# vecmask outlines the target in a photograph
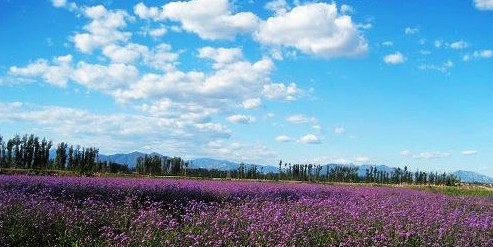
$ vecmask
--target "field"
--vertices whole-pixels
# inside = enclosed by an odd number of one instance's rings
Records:
[[[381,187],[288,183],[170,179],[58,177],[12,175],[0,177],[0,246],[493,246],[493,197],[464,195],[457,193],[453,196],[436,191],[391,187]]]

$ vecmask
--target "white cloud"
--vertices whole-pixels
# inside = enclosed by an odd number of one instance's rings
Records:
[[[354,8],[349,5],[343,4],[342,6],[341,4],[340,10],[341,14],[345,15],[349,15],[354,13],[355,12]]]
[[[144,64],[151,68],[166,72],[174,71],[176,70],[175,66],[179,57],[178,53],[172,51],[172,47],[169,44],[163,43],[156,45],[149,53],[141,54]]]
[[[133,8],[135,15],[142,19],[151,19],[155,21],[164,20],[165,18],[162,12],[162,10],[157,7],[148,7],[143,3],[141,2],[137,4]]]
[[[125,42],[131,37],[131,33],[127,32],[123,32],[119,29],[126,27],[126,19],[131,18],[124,10],[108,10],[102,5],[91,7],[85,7],[83,11],[84,16],[92,20],[90,23],[84,26],[85,33],[76,33],[72,38],[75,45],[82,53],[90,53],[99,48],[121,41]]]
[[[238,34],[246,33],[250,33],[258,28],[259,20],[257,16],[250,12],[243,12],[232,14],[232,10],[228,0],[192,0],[187,2],[171,2],[163,6],[159,19],[164,18],[180,22],[183,30],[197,34],[203,39],[213,40],[220,39],[231,39]]]
[[[125,46],[121,46],[112,44],[105,46],[102,51],[105,56],[111,59],[112,63],[121,63],[130,64],[132,63],[143,55],[149,52],[146,46],[130,43]]]
[[[442,47],[444,43],[443,40],[435,40],[434,42],[434,46],[437,48],[441,48]]]
[[[304,144],[320,144],[321,142],[320,138],[315,135],[311,134],[307,134],[299,138],[297,142]]]
[[[381,45],[386,46],[393,46],[394,45],[392,41],[385,41],[381,43]]]
[[[362,164],[370,162],[375,162],[370,157],[363,155],[358,155],[356,156],[335,156],[329,157],[331,156],[325,156],[314,158],[313,161],[315,163],[320,163],[325,164],[329,163],[334,164]]]
[[[340,135],[345,133],[345,128],[343,127],[337,127],[334,129],[334,133]]]
[[[288,85],[286,85],[282,83],[271,83],[273,84],[268,84],[263,86],[262,94],[267,98],[272,100],[293,101],[300,97],[302,95],[303,91],[299,89],[295,83],[291,83]]]
[[[478,152],[475,150],[465,150],[460,153],[463,155],[477,155]]]
[[[122,64],[111,64],[107,66],[98,64],[92,64],[84,62],[79,62],[71,75],[72,80],[88,88],[105,92],[110,94],[116,90],[127,86],[137,80],[139,76],[139,71],[135,66]]]
[[[425,55],[430,55],[431,53],[431,51],[427,50],[420,50],[420,54]]]
[[[462,40],[458,41],[457,41],[450,44],[450,48],[455,49],[464,49],[468,47],[469,45],[468,43]]]
[[[66,4],[66,0],[52,0],[52,3],[54,7],[64,7]]]
[[[274,0],[267,3],[266,2],[265,9],[269,10],[273,12],[277,15],[281,15],[286,13],[291,8],[285,0]]]
[[[150,32],[148,32],[151,37],[158,38],[163,36],[167,33],[167,29],[166,28],[161,26],[162,27],[155,28],[148,31]]]
[[[444,152],[420,152],[422,153],[412,155],[412,158],[417,159],[424,159],[429,160],[433,159],[446,158],[450,156],[450,153]]]
[[[491,50],[479,50],[481,51],[476,51],[471,54],[471,53],[466,54],[464,55],[462,60],[466,62],[467,61],[469,61],[473,59],[488,58],[489,58],[493,57],[493,51]]]
[[[344,15],[340,15],[337,10],[336,4],[316,3],[310,3],[305,5],[296,6],[288,12],[271,17],[261,24],[259,30],[255,35],[256,39],[262,44],[267,45],[296,48],[304,53],[315,56],[325,58],[356,56],[366,53],[368,46],[367,42],[357,29],[356,25],[352,21],[350,16]]]
[[[293,115],[288,117],[286,120],[291,123],[298,124],[308,123],[317,124],[317,119],[313,117],[308,117],[302,114],[296,114],[298,115]]]
[[[404,150],[399,153],[403,156],[410,156],[411,155],[411,151],[407,150]]]
[[[423,70],[440,71],[438,72],[444,73],[448,73],[448,72],[454,65],[454,64],[451,60],[447,60],[440,65],[428,64],[423,64],[418,67],[418,69]]]
[[[236,114],[237,115],[232,115],[228,117],[227,118],[228,121],[232,123],[249,124],[255,122],[255,117],[251,116]]]
[[[53,6],[57,8],[65,8],[71,11],[77,10],[78,7],[77,7],[76,3],[70,2],[65,1],[67,0],[51,0]]]
[[[223,140],[218,140],[216,141],[211,141],[207,146],[206,154],[211,157],[224,159],[228,159],[233,161],[242,162],[249,162],[264,163],[267,161],[274,162],[278,161],[276,153],[264,145],[260,144],[245,144],[236,142],[228,143]]]
[[[256,108],[262,105],[262,102],[260,98],[249,98],[251,99],[247,99],[242,102],[242,107],[246,109],[251,109]]]
[[[66,85],[67,82],[72,71],[71,65],[72,61],[72,55],[67,55],[65,56],[61,56],[54,58],[51,65],[47,60],[41,59],[34,62],[23,68],[21,68],[14,66],[9,68],[9,73],[13,75],[31,78],[36,77],[40,77],[48,83],[53,85],[62,87]]]
[[[278,136],[274,139],[278,142],[290,142],[294,140],[290,137],[286,135],[281,135],[279,136]]]
[[[199,54],[198,55],[199,58],[205,58],[213,60],[215,62],[214,67],[219,68],[223,67],[224,65],[236,62],[243,60],[243,56],[242,51],[240,48],[221,48],[203,47],[198,50]]]
[[[174,155],[180,155],[192,152],[205,152],[208,141],[218,139],[228,139],[231,135],[231,130],[220,124],[211,122],[203,123],[186,123],[178,119],[164,118],[135,114],[106,113],[102,115],[85,110],[55,106],[43,106],[17,102],[9,103],[0,102],[0,122],[6,124],[13,123],[17,124],[24,123],[32,124],[43,130],[49,138],[55,141],[66,141],[72,144],[80,144],[84,146],[94,146],[102,148],[104,152],[129,151],[139,150],[145,145],[151,145],[155,151],[164,150]]]
[[[383,61],[388,64],[400,64],[404,63],[406,59],[402,53],[398,52],[392,54],[390,54],[383,57]]]
[[[370,157],[366,156],[358,156],[354,157],[355,164],[356,163],[362,163],[369,162],[371,160]]]
[[[418,33],[419,32],[419,28],[415,27],[414,28],[412,27],[406,27],[404,31],[406,35],[413,35]]]
[[[480,10],[493,10],[493,0],[474,0],[475,7]]]
[[[294,83],[288,86],[272,83],[270,79],[270,73],[273,69],[272,60],[264,59],[251,63],[244,59],[240,49],[213,48],[201,49],[198,55],[216,62],[208,73],[197,71],[186,72],[178,70],[174,65],[179,56],[166,44],[160,44],[152,48],[132,43],[124,45],[107,45],[101,50],[102,54],[108,56],[111,60],[109,64],[88,63],[84,61],[80,61],[74,64],[70,55],[56,58],[52,61],[40,60],[25,67],[10,67],[10,75],[22,78],[42,78],[48,83],[62,86],[69,82],[77,83],[88,89],[102,92],[111,96],[117,101],[156,117],[166,117],[175,119],[181,123],[202,123],[211,121],[212,116],[226,113],[237,107],[251,109],[260,106],[264,97],[273,100],[295,100],[301,92]],[[141,68],[146,66],[160,71],[155,72],[144,68],[145,73],[141,73]],[[248,118],[249,122],[253,122],[253,118]],[[137,68],[135,64],[142,65]]]

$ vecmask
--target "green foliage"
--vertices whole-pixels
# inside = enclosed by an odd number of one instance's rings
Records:
[[[421,188],[435,192],[441,193],[452,196],[468,196],[489,197],[493,197],[493,188],[488,188],[480,186],[427,186]]]

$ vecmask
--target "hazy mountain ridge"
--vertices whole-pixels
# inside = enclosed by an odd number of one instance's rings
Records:
[[[214,169],[221,170],[235,170],[239,168],[240,163],[225,160],[209,158],[198,158],[189,160],[191,163],[189,167],[192,168]],[[100,154],[97,159],[101,161],[113,162],[129,166],[131,168],[135,167],[138,158],[149,154],[138,152],[132,152],[125,154],[123,153],[108,155]],[[462,182],[469,183],[475,183],[473,182],[488,184],[493,184],[493,178],[479,173],[470,171],[459,170],[451,173],[458,177]],[[358,167],[358,176],[363,176],[366,174],[366,170],[373,166],[379,171],[391,172],[395,168],[385,165],[380,165],[364,164],[360,165],[348,164],[341,164],[329,163],[322,166],[321,174],[326,174],[327,170],[339,166],[353,166]],[[267,173],[278,173],[278,166],[266,165],[257,165],[258,170]],[[50,158],[55,158],[55,153],[53,149],[50,153]],[[163,157],[168,157],[157,153],[152,153],[149,155],[157,155]],[[248,169],[252,164],[245,164],[245,168]],[[283,170],[285,167],[283,164]]]
[[[454,175],[461,179],[462,182],[469,183],[474,183],[474,182],[486,184],[493,184],[493,178],[487,176],[476,172],[460,170],[452,173]]]

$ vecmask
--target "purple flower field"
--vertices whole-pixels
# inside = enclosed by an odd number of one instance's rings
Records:
[[[0,176],[0,246],[493,246],[493,202],[490,198],[468,197],[451,197],[436,193],[400,188],[253,182],[121,178],[47,177],[11,176]]]

